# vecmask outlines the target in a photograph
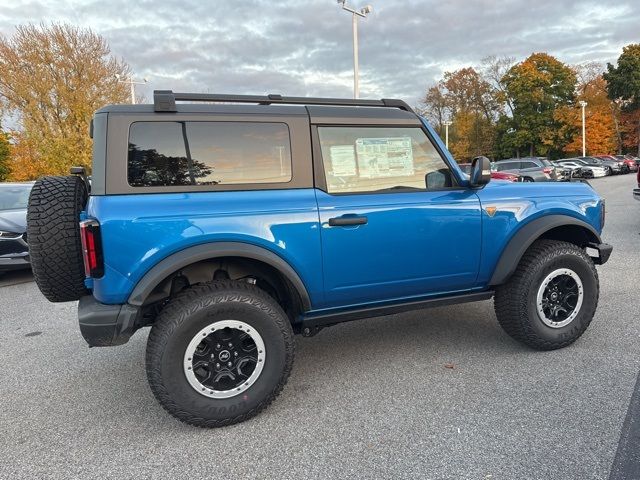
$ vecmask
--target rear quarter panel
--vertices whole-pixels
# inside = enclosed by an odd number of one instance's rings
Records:
[[[109,304],[124,303],[137,283],[146,272],[163,259],[176,252],[195,245],[217,242],[242,242],[262,247],[278,255],[293,268],[304,282],[313,304],[322,298],[322,273],[319,225],[314,189],[264,190],[237,192],[208,192],[98,196],[90,197],[86,214],[100,221],[105,265],[105,276],[94,280],[93,294],[98,301]]]

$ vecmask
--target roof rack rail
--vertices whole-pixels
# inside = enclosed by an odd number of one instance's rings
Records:
[[[379,100],[363,99],[318,98],[314,97],[285,97],[279,94],[259,95],[240,95],[193,93],[175,93],[170,90],[154,90],[154,111],[159,112],[177,112],[176,101],[203,102],[255,103],[263,105],[280,104],[318,105],[349,106],[388,107],[401,109],[414,114],[413,110],[404,100],[394,99],[383,99]]]

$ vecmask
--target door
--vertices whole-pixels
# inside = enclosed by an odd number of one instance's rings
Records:
[[[325,307],[352,305],[365,302],[384,301],[469,289],[473,287],[478,273],[480,254],[481,216],[479,200],[473,190],[457,186],[449,168],[421,127],[378,127],[318,126],[318,137],[326,186],[316,190],[321,227]],[[425,175],[437,171],[451,175],[454,184],[433,191],[426,188]]]

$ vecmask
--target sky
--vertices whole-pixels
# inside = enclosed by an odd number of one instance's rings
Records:
[[[247,94],[279,93],[283,95],[349,97],[353,95],[353,70],[351,14],[342,10],[335,0],[281,1],[253,0],[103,0],[99,1],[43,0],[0,0],[0,34],[10,36],[18,23],[65,22],[90,28],[106,38],[114,55],[123,58],[131,67],[136,78],[146,78],[150,82],[138,90],[150,100],[153,89],[171,89],[175,91]],[[369,0],[374,11],[359,23],[360,57],[360,97],[365,98],[400,98],[416,106],[427,89],[446,71],[477,65],[488,55],[511,56],[520,61],[533,52],[547,52],[572,65],[590,61],[615,63],[624,45],[640,42],[640,1],[632,0],[567,1],[561,0]],[[359,8],[367,3],[354,3]]]

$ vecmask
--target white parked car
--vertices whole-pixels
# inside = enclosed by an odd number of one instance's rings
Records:
[[[585,162],[576,158],[571,160],[561,160],[557,162],[565,167],[572,168],[572,176],[579,176],[583,178],[595,178],[607,176],[609,172],[607,168],[593,165],[589,165]]]

